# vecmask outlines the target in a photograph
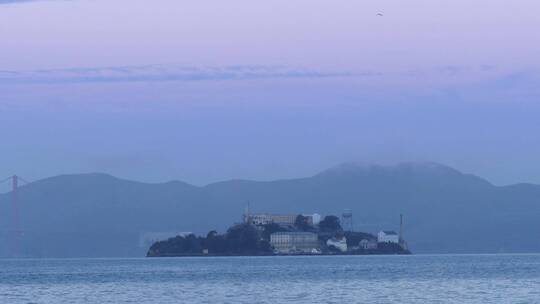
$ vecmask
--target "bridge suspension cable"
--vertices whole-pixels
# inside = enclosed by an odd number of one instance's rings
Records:
[[[11,180],[12,178],[12,176],[11,176],[9,177],[8,177],[2,180],[0,180],[0,183],[3,183]]]
[[[1,180],[0,179],[0,184],[5,183],[11,181],[12,183],[12,184],[16,181],[21,181],[25,184],[29,184],[32,183],[23,178],[17,175],[13,175]]]

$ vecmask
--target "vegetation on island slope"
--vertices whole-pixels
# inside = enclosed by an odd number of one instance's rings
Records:
[[[206,237],[198,237],[192,234],[185,236],[178,236],[167,240],[154,243],[150,248],[147,254],[148,257],[167,256],[177,256],[210,255],[223,256],[246,255],[267,255],[272,254],[272,249],[268,240],[260,237],[258,231],[252,226],[248,224],[240,224],[230,227],[226,233],[221,235],[214,231],[209,232]]]

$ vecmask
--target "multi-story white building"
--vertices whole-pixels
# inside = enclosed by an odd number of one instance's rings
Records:
[[[399,236],[396,232],[392,231],[380,231],[378,234],[378,243],[394,243],[399,244]]]
[[[258,226],[265,225],[272,223],[272,220],[271,215],[267,214],[250,214],[248,217],[249,222],[250,224]]]
[[[279,225],[288,226],[293,226],[295,223],[297,215],[271,215],[272,221],[274,223]]]
[[[310,253],[319,248],[318,236],[314,233],[306,232],[277,232],[270,235],[270,244],[273,246],[274,250],[280,253],[294,253],[299,252],[306,253]]]
[[[284,226],[293,226],[296,220],[297,215],[283,215],[263,214],[249,214],[248,219],[249,219],[249,223],[257,226],[270,224],[273,223]]]

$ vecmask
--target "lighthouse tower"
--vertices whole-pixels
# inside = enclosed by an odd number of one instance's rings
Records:
[[[404,226],[404,218],[403,214],[400,214],[400,221],[399,238],[399,244],[403,250],[408,250],[408,246],[403,236]]]

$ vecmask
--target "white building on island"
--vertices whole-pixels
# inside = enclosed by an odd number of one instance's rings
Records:
[[[394,243],[399,244],[399,236],[396,232],[392,231],[379,231],[377,239],[378,243]]]
[[[255,213],[244,216],[246,221],[251,224],[257,226],[262,226],[274,223],[286,227],[290,226],[294,226],[298,214],[277,214],[259,213]],[[307,224],[313,226],[318,225],[321,220],[321,215],[316,213],[312,214],[303,214],[307,219]]]
[[[261,213],[263,214],[251,214],[247,215],[247,222],[253,225],[260,226],[267,225],[272,223],[277,224],[283,226],[293,226],[295,222],[297,215],[292,214],[278,215]]]
[[[318,249],[319,247],[318,237],[317,234],[308,232],[278,232],[270,234],[270,243],[273,247],[276,252],[281,253],[312,253],[314,249]]]

